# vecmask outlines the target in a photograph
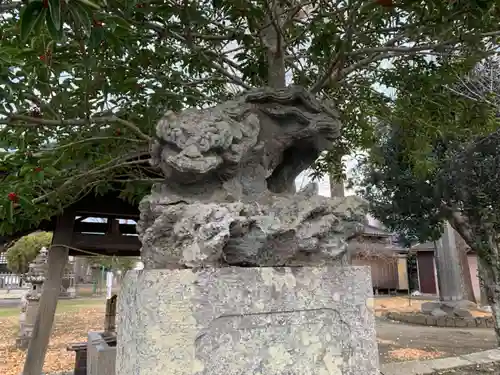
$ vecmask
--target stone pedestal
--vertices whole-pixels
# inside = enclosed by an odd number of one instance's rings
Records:
[[[118,302],[118,334],[116,374],[123,375],[323,375],[331,374],[348,375],[378,375],[378,355],[373,315],[367,306],[372,292],[370,271],[368,267],[344,267],[250,268],[228,267],[196,270],[148,270],[127,272]]]
[[[115,375],[116,351],[116,347],[105,340],[101,333],[92,331],[88,332],[87,353],[87,375]]]

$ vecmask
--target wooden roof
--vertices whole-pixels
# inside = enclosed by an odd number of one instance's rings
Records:
[[[120,256],[139,256],[141,244],[136,233],[135,223],[120,223],[119,219],[126,219],[135,221],[139,220],[139,207],[119,198],[119,192],[112,192],[102,196],[97,196],[89,194],[64,210],[71,211],[75,220],[69,254],[73,256],[109,255]],[[56,230],[57,217],[50,218],[52,219],[41,222],[39,226],[30,230],[7,237],[0,238],[3,245],[0,249],[0,253],[5,245],[22,236],[40,230],[52,232]],[[85,221],[86,218],[101,218],[101,221]]]

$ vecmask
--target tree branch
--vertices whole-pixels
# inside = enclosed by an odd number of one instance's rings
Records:
[[[218,72],[227,78],[233,83],[242,87],[247,90],[252,87],[244,83],[241,79],[227,71],[223,66],[216,62],[211,58],[206,55],[211,51],[206,51],[202,48],[196,45],[185,37],[175,31],[169,30],[168,35],[172,36],[179,41],[183,43],[194,52],[199,54]],[[162,26],[150,22],[145,24],[148,27],[158,32],[162,35],[168,31]],[[226,57],[221,55],[217,55],[217,58],[231,66],[236,69],[240,69],[240,67],[232,61]]]
[[[141,131],[136,125],[129,121],[121,119],[116,116],[92,117],[89,119],[54,120],[49,119],[45,119],[41,117],[34,117],[23,115],[12,115],[0,121],[0,123],[9,126],[32,128],[42,125],[51,127],[60,126],[80,126],[88,124],[102,124],[115,122],[129,128],[131,130],[140,138],[147,141],[151,141],[153,139]],[[15,121],[23,121],[28,123],[26,124],[16,124]]]
[[[88,178],[92,175],[100,174],[111,171],[117,168],[148,163],[147,159],[143,160],[134,160],[112,165],[105,167],[111,163],[106,163],[105,165],[86,171],[70,178],[65,180],[65,181],[62,185],[48,193],[41,196],[32,200],[32,204],[38,204],[44,201],[51,196],[55,194],[65,187],[70,186],[76,180],[83,178]],[[93,181],[89,181],[89,185],[95,182]],[[117,158],[113,161],[119,160],[121,158]]]
[[[68,148],[73,147],[77,145],[95,141],[113,140],[117,140],[135,142],[141,142],[140,140],[131,138],[121,137],[90,137],[92,138],[88,138],[73,142],[68,143],[63,145],[54,147],[55,148],[51,148],[47,151],[51,151],[62,150]]]
[[[439,208],[441,213],[446,219],[450,224],[460,235],[471,249],[475,249],[476,248],[473,234],[469,224],[465,217],[459,212],[448,205],[444,201]]]
[[[268,85],[274,88],[280,88],[285,87],[286,83],[285,75],[286,75],[284,58],[285,54],[283,49],[284,43],[283,44],[284,35],[282,29],[281,18],[282,10],[276,0],[266,0],[265,3],[267,7],[267,15],[265,21],[268,25],[260,29],[260,35],[261,43],[267,48],[268,70]],[[272,2],[272,6],[268,3]]]
[[[497,31],[479,34],[480,35],[471,34],[465,35],[460,38],[455,38],[439,43],[431,43],[422,45],[412,46],[394,46],[392,42],[397,42],[403,35],[395,37],[388,42],[383,46],[377,47],[364,48],[356,50],[349,54],[349,57],[352,57],[364,54],[375,53],[383,53],[392,52],[402,54],[422,51],[429,50],[435,50],[439,48],[443,47],[459,42],[464,39],[470,36],[475,37],[479,37],[484,38],[489,37],[496,36],[500,35],[500,30]]]
[[[336,80],[338,80],[345,62],[346,54],[347,56],[352,48],[352,42],[353,34],[355,29],[356,17],[366,3],[360,2],[354,2],[347,7],[348,12],[348,17],[346,21],[346,26],[347,28],[345,37],[341,42],[340,48],[330,63],[323,76],[318,79],[310,89],[310,93],[317,93],[330,82],[335,71],[337,71],[336,76]]]
[[[427,53],[432,54],[434,49],[437,49],[460,41],[459,37],[440,43],[409,47],[403,47],[385,46],[361,49],[354,51],[347,56],[351,57],[363,54],[376,53],[375,55],[369,56],[352,64],[345,69],[339,78],[339,82],[349,74],[356,70],[361,68],[371,63],[398,56],[410,56],[422,53]],[[500,30],[497,31],[484,33],[478,35],[479,37],[483,38],[492,37],[500,35]],[[477,35],[471,34],[466,36],[473,36],[477,37]]]

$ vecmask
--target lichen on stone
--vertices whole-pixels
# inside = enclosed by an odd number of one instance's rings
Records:
[[[303,88],[294,86],[278,90],[265,88],[249,91],[236,98],[207,109],[189,109],[177,114],[169,112],[157,124],[157,138],[151,149],[152,163],[163,171],[166,181],[155,186],[150,194],[141,203],[141,218],[138,229],[142,244],[142,257],[146,268],[190,268],[214,266],[276,266],[313,265],[344,261],[346,252],[346,240],[358,231],[358,216],[361,212],[361,203],[353,198],[330,199],[318,196],[311,185],[297,194],[295,190],[295,178],[315,161],[340,135],[340,119],[333,107],[317,100]]]

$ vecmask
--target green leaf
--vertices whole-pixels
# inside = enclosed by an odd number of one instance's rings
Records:
[[[53,18],[50,14],[51,13],[47,13],[46,18],[46,23],[49,33],[53,39],[59,41],[62,39],[63,35],[63,31],[62,27],[56,28]]]
[[[33,170],[33,166],[31,165],[24,165],[20,170],[19,176],[23,176],[27,174],[32,172]]]
[[[101,27],[93,27],[92,30],[89,40],[89,48],[93,50],[97,49],[100,45],[101,43],[104,39],[104,29]]]
[[[131,26],[131,24],[127,21],[121,17],[112,15],[113,16],[110,16],[106,17],[106,22],[108,22],[110,21],[118,26],[127,30],[129,30]]]
[[[21,39],[24,43],[37,26],[43,16],[44,10],[42,1],[36,1],[28,4],[25,9],[21,17]]]
[[[7,218],[10,223],[13,223],[14,221],[13,213],[14,211],[14,202],[10,201],[7,205]]]
[[[61,28],[61,0],[48,0],[50,17],[51,17],[54,26],[56,30],[60,30]]]
[[[75,3],[69,8],[69,12],[71,13],[73,21],[78,25],[84,29],[87,34],[90,34],[92,29],[92,12],[86,7],[79,3]]]
[[[29,199],[23,196],[19,196],[19,200],[20,204],[23,208],[25,208],[33,206],[33,202]]]
[[[38,181],[43,181],[45,176],[45,175],[44,171],[40,171],[35,174],[35,179]]]
[[[100,6],[88,0],[76,0],[78,1],[82,4],[97,10],[100,10],[101,8]]]
[[[45,173],[52,176],[56,176],[59,175],[59,171],[56,169],[52,167],[45,167],[44,170]]]

